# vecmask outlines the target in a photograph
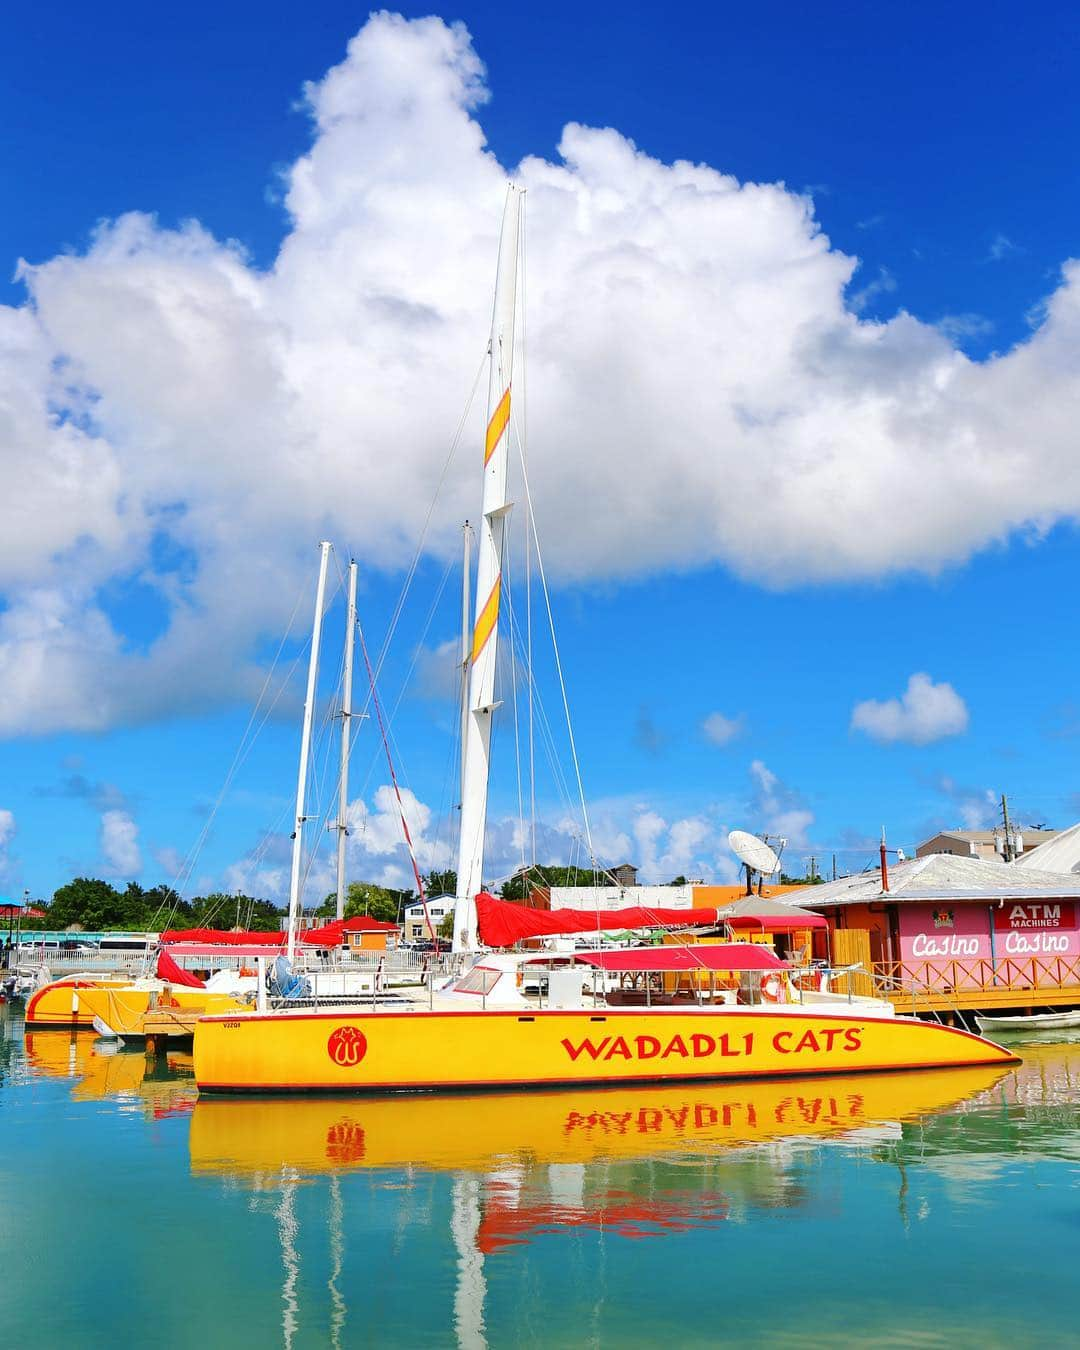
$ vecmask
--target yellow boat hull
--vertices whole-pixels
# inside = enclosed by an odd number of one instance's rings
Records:
[[[906,1018],[849,1018],[830,1014],[640,1009],[594,1011],[314,1012],[209,1016],[196,1023],[194,1043],[195,1078],[201,1092],[384,1092],[536,1087],[583,1083],[660,1082],[832,1074],[1015,1063],[1016,1055],[969,1032]]]
[[[78,1028],[93,1029],[93,1014],[85,1008],[84,996],[89,991],[130,982],[130,975],[115,976],[69,978],[55,981],[32,993],[25,1004],[24,1021],[27,1028]]]
[[[805,1084],[781,1080],[697,1085],[585,1087],[530,1093],[373,1098],[366,1100],[200,1098],[195,1107],[189,1135],[192,1171],[255,1177],[280,1177],[283,1168],[309,1175],[373,1168],[408,1166],[485,1171],[510,1159],[546,1164],[585,1163],[601,1158],[625,1158],[758,1144],[782,1137],[841,1134],[934,1113],[989,1089],[1001,1079],[1002,1069],[982,1067],[910,1075],[867,1074],[857,1079],[822,1077]]]

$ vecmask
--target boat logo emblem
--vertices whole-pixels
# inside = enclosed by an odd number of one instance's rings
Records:
[[[328,1039],[327,1050],[330,1059],[339,1067],[353,1067],[360,1063],[367,1051],[367,1041],[362,1031],[357,1026],[345,1025],[335,1029]]]

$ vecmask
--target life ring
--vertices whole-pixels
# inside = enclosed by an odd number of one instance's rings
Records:
[[[776,974],[771,974],[761,981],[761,996],[763,1002],[778,1004],[782,1002],[783,987],[780,976]]]

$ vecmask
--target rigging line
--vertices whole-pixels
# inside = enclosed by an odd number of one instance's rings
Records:
[[[432,517],[471,410],[483,374],[488,362],[488,351],[486,343],[470,392],[453,437],[433,496],[430,503],[413,556],[375,666],[374,675],[377,681],[380,675],[408,593],[419,562]]]
[[[527,524],[525,532],[526,637],[528,684],[528,741],[529,763],[530,837],[530,862],[536,863],[536,794],[535,769],[533,648],[532,637],[532,535]],[[528,452],[528,358],[527,325],[528,304],[527,291],[528,265],[527,250],[528,232],[526,227],[527,193],[523,193],[521,198],[519,250],[521,259],[520,268],[521,304],[520,308],[521,344],[519,416],[517,431],[523,464],[527,464]]]
[[[537,566],[545,603],[559,683],[577,784],[587,845],[591,858],[596,862],[586,801],[570,711],[563,668],[555,628],[550,596],[536,524],[526,465],[519,453],[528,514],[536,546]]]
[[[245,744],[275,671],[283,649],[290,634],[307,587],[301,587],[287,626],[258,695],[216,800],[200,832],[173,880],[173,888],[181,901],[191,880],[192,873],[214,820],[235,775],[250,749],[245,750]],[[167,907],[160,905],[153,917],[155,931],[160,925],[158,920],[176,917],[178,901],[172,900]],[[252,738],[252,742],[265,722],[265,717]]]
[[[190,882],[193,871],[217,813],[236,774],[248,758],[259,736],[291,681],[294,674],[310,645],[310,635],[305,639],[254,732],[249,736],[250,727],[287,639],[306,590],[304,585],[298,596],[289,625],[281,641],[244,735],[247,739],[246,744],[242,738],[215,804],[191,850],[180,875],[186,870],[186,877],[180,892],[181,899]],[[174,901],[170,913],[176,909]]]
[[[522,868],[526,867],[524,807],[522,791],[517,672],[517,662],[512,639],[507,645],[505,659],[509,662],[513,713],[515,760],[518,812],[518,843]],[[508,621],[512,630],[515,625],[512,596],[512,584],[510,572],[510,551],[507,550],[504,565]]]
[[[419,641],[414,649],[413,656],[388,719],[388,728],[392,729],[397,714],[412,677],[425,643],[450,575],[455,564],[452,558],[445,571],[429,610]],[[373,748],[361,790],[361,796],[366,795],[378,757],[378,746]],[[367,716],[367,709],[372,701],[370,691],[364,704],[364,712],[360,715],[361,719]]]
[[[423,907],[425,925],[430,937],[434,940],[436,936],[428,909],[426,892],[417,862],[392,759],[376,688],[374,675],[364,639],[362,627],[358,622],[357,626],[358,636],[371,690],[371,701],[374,708],[387,759],[388,767],[398,806],[403,832],[410,858],[420,900]]]
[[[329,770],[329,762],[333,749],[332,727],[336,718],[333,712],[333,700],[327,702],[311,754],[311,764],[317,770],[313,775],[313,784],[316,809],[305,815],[305,819],[316,820],[318,828],[310,839],[309,850],[300,885],[302,896],[321,850],[331,809],[335,809],[332,802],[324,811],[322,807]],[[325,745],[322,774],[318,772],[318,756]],[[301,900],[300,910],[302,914],[305,908]]]
[[[575,814],[573,797],[563,771],[562,758],[559,754],[554,734],[543,699],[539,692],[533,676],[532,682],[536,693],[536,703],[541,742],[545,751],[555,787],[561,796],[561,803],[571,815]],[[515,625],[511,624],[511,639],[521,651],[521,638],[520,631]]]

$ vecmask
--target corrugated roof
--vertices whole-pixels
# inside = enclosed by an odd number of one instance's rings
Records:
[[[1055,836],[1027,851],[1011,865],[1028,872],[1033,870],[1066,874],[1080,874],[1080,822],[1060,832]]]
[[[1005,897],[1054,898],[1080,896],[1080,875],[1063,874],[1028,866],[1021,869],[1018,864],[949,854],[933,854],[889,866],[889,899],[900,902],[945,899],[965,899],[991,901]],[[880,870],[875,870],[808,888],[800,900],[804,907],[815,909],[876,901],[883,899]]]

